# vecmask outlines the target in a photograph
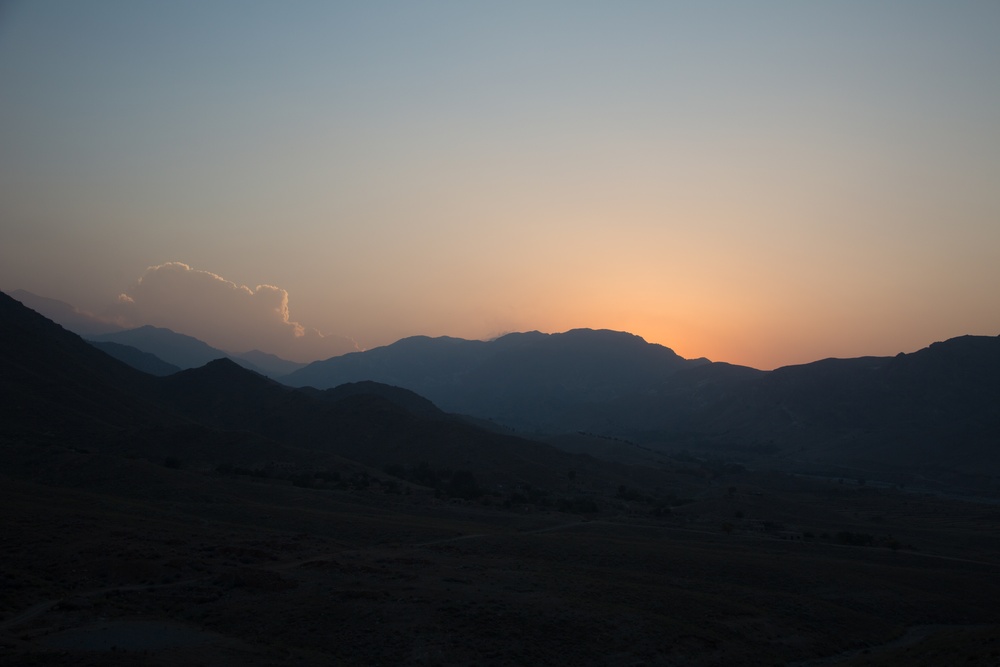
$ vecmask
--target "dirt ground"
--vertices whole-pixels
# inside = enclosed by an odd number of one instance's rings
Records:
[[[604,505],[599,513],[580,515],[536,507],[502,508],[469,501],[442,501],[429,495],[395,496],[359,491],[330,492],[261,482],[189,476],[173,498],[59,486],[6,477],[2,486],[0,663],[31,665],[512,665],[832,665],[996,665],[1000,642],[1000,564],[996,506],[776,477],[743,477],[708,485],[701,496],[665,515],[634,504]]]

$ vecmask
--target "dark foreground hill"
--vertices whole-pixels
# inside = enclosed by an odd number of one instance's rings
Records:
[[[10,437],[33,437],[48,433],[63,435],[96,433],[158,424],[171,420],[156,406],[141,397],[151,386],[151,378],[119,362],[6,295],[0,293],[0,392],[3,398],[3,433]]]
[[[992,665],[1000,653],[1000,541],[996,505],[748,470],[720,462],[668,461],[637,469],[604,464],[468,427],[402,390],[364,385],[310,393],[283,387],[225,361],[160,379],[138,373],[0,294],[0,648],[0,663],[16,665],[360,665],[381,664],[774,665]],[[528,479],[513,488],[489,488],[488,471]],[[349,457],[389,463],[402,455],[428,457],[382,467]]]
[[[569,454],[548,445],[482,429],[439,411],[427,400],[409,391],[375,383],[359,383],[322,391],[298,391],[243,369],[229,360],[217,360],[201,368],[184,371],[159,381],[155,393],[159,401],[208,426],[228,430],[246,430],[292,446],[334,453],[375,468],[391,470],[405,478],[413,476],[418,468],[426,469],[429,482],[431,474],[448,476],[457,471],[473,474],[482,491],[499,492],[526,485],[549,493],[566,489],[569,470],[580,475],[578,487],[606,491],[624,483],[650,486],[654,477],[649,471],[604,463],[587,457]]]

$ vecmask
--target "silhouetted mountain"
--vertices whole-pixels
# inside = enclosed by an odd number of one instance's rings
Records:
[[[323,398],[327,400],[339,400],[352,396],[362,394],[371,394],[381,396],[412,413],[426,417],[441,418],[446,414],[430,401],[414,392],[398,387],[370,381],[347,383],[331,389],[319,390],[307,387],[300,390]]]
[[[672,445],[687,435],[688,423],[692,414],[731,399],[751,386],[753,382],[766,376],[766,372],[722,362],[711,362],[683,369],[640,391],[625,394],[607,402],[595,402],[578,406],[575,411],[565,411],[564,418],[573,430],[609,436],[622,436],[637,442],[668,440]]]
[[[945,481],[952,474],[985,489],[1000,472],[1000,337],[960,337],[892,358],[831,359],[765,372],[726,364],[683,360],[668,350],[624,333],[579,331],[559,335],[517,334],[489,342],[418,338],[343,359],[347,371],[416,380],[454,402],[550,429],[587,434],[585,438],[553,440],[577,451],[607,452],[615,437],[633,447],[626,456],[600,455],[630,461],[662,462],[658,454],[688,450],[698,456],[736,460],[750,465],[827,474],[837,466],[859,476],[891,472]],[[368,466],[428,464],[471,471],[494,482],[522,479],[544,487],[570,468],[586,471],[590,481],[628,478],[636,474],[519,439],[500,429],[486,430],[439,411],[429,400],[399,387],[365,381],[329,389],[294,389],[223,360],[158,379],[128,367],[5,295],[0,300],[0,384],[4,399],[1,437],[28,442],[99,442],[106,451],[186,451],[188,456],[231,456],[252,450],[255,460],[317,461],[317,456],[347,457]]]
[[[550,491],[564,486],[566,470],[577,469],[592,487],[602,489],[657,476],[653,471],[630,471],[508,435],[489,432],[438,412],[429,402],[405,390],[365,383],[328,391],[292,389],[223,358],[158,379],[125,365],[3,294],[0,303],[0,364],[4,400],[0,439],[28,443],[70,444],[117,455],[199,461],[199,465],[276,466],[286,474],[332,466],[334,461],[354,461],[355,468],[395,466],[402,471],[426,467],[448,477],[453,470],[473,472],[483,484],[530,484]]]
[[[403,339],[390,345],[362,352],[350,353],[323,361],[314,362],[282,379],[284,383],[294,386],[310,386],[321,389],[330,388],[349,382],[370,380],[413,390],[441,405],[438,394],[450,392],[460,376],[488,355],[489,343],[448,337],[430,338],[423,335]]]
[[[169,421],[156,406],[141,398],[154,379],[116,360],[5,294],[0,293],[0,388],[2,392],[3,432],[7,437],[30,438],[85,438],[92,434],[159,424]]]
[[[245,367],[255,370],[273,378],[277,378],[291,373],[308,365],[304,363],[290,361],[269,353],[258,350],[253,350],[239,355],[230,355],[230,357]],[[242,363],[247,361],[251,366]]]
[[[411,469],[424,464],[433,469],[463,469],[474,473],[481,481],[492,484],[528,483],[544,488],[557,487],[564,472],[572,468],[587,472],[589,480],[628,480],[629,474],[591,458],[572,455],[547,445],[484,430],[442,413],[427,401],[409,391],[372,382],[358,383],[324,391],[294,389],[237,366],[231,360],[219,359],[199,368],[182,371],[158,381],[157,395],[160,400],[201,423],[221,429],[251,431],[293,446],[332,452],[373,467],[393,465]]]
[[[266,460],[281,456],[285,447],[245,433],[235,438],[199,425],[162,403],[156,396],[157,379],[115,359],[77,336],[0,292],[0,440],[13,444],[58,446],[162,461],[165,456],[198,457],[212,461]]]
[[[228,353],[210,346],[197,338],[174,332],[170,329],[147,325],[133,329],[88,337],[89,340],[97,342],[113,342],[131,346],[142,351],[153,354],[164,361],[184,369],[198,367],[216,359],[228,357]]]
[[[565,413],[592,402],[605,402],[626,394],[643,391],[679,370],[705,364],[708,360],[685,360],[666,347],[647,343],[638,336],[620,332],[579,329],[560,334],[524,333],[510,334],[489,342],[446,338],[411,337],[385,347],[315,362],[281,380],[293,386],[333,387],[343,383],[370,380],[411,389],[448,411],[489,418],[524,429],[537,430],[565,428]]]
[[[265,430],[276,432],[284,426],[285,419],[278,417],[296,392],[262,375],[243,368],[230,359],[220,358],[194,369],[187,369],[161,379],[157,384],[156,397],[199,422],[213,427],[262,432],[268,420],[276,420],[278,424]],[[289,415],[290,420],[303,417],[294,413]]]
[[[594,414],[611,415],[618,434],[668,450],[688,449],[718,456],[729,456],[788,469],[812,469],[818,464],[856,467],[855,477],[873,465],[896,468],[950,470],[966,474],[1000,475],[1000,337],[965,336],[934,344],[914,353],[881,358],[830,359],[763,372],[714,364],[678,373],[657,392],[609,405]]]
[[[9,295],[41,315],[95,343],[113,343],[133,348],[140,354],[109,346],[101,346],[103,350],[127,364],[154,375],[166,375],[182,368],[195,368],[217,358],[231,358],[245,368],[274,377],[283,376],[307,365],[286,360],[274,355],[255,350],[239,355],[233,355],[212,347],[195,338],[174,332],[169,329],[147,326],[126,330],[113,322],[79,310],[74,306],[65,302],[36,295],[24,290],[16,290]],[[156,359],[145,357],[140,353],[147,353]]]
[[[243,367],[256,372],[261,372],[251,361],[239,358],[211,346],[196,338],[175,332],[170,329],[147,325],[133,329],[88,337],[88,340],[96,342],[112,342],[128,345],[144,352],[148,352],[165,361],[182,369],[195,368],[219,358],[228,358]]]
[[[229,434],[201,426],[159,400],[157,379],[124,364],[6,295],[0,292],[0,440],[8,446],[43,446],[102,452],[162,461],[165,456],[258,466],[267,461],[280,460],[310,464],[331,460],[329,453],[319,457],[245,432]],[[221,391],[237,390],[219,383],[215,386]],[[240,375],[237,382],[244,383],[248,377]]]
[[[410,388],[449,411],[465,413],[519,429],[549,433],[583,433],[626,440],[661,451],[688,450],[712,457],[735,457],[744,462],[800,470],[832,465],[859,466],[858,470],[934,467],[966,474],[1000,470],[1000,338],[967,336],[937,343],[924,350],[891,358],[829,359],[768,372],[704,360],[684,361],[670,350],[619,332],[580,330],[559,334],[512,334],[490,342],[414,337],[386,347],[316,362],[282,380],[292,384],[310,383],[319,386],[369,379]],[[609,451],[606,443],[563,438],[552,441],[579,451]],[[638,451],[624,458],[635,461],[646,456]]]
[[[179,367],[168,363],[153,354],[139,350],[131,346],[112,342],[91,341],[91,344],[112,357],[136,369],[149,374],[159,376],[169,375],[179,371]]]
[[[66,302],[37,295],[22,289],[12,291],[9,295],[26,306],[67,329],[82,336],[103,334],[122,330],[122,328],[113,322],[79,310],[74,306]]]

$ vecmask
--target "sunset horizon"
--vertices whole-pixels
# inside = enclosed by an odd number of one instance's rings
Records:
[[[511,331],[559,332],[581,327],[627,331],[682,354],[767,369],[831,357],[892,356],[959,335],[1000,335],[1000,94],[999,7],[975,2],[916,5],[907,2],[722,5],[527,3],[483,8],[448,2],[413,4],[132,3],[111,1],[12,3],[0,14],[0,289],[21,289],[129,323],[167,326],[227,349],[250,346],[298,360],[386,345],[412,335],[489,339]]]
[[[235,284],[216,274],[191,267],[181,262],[168,262],[161,265],[148,267],[145,275],[156,274],[160,270],[195,276],[195,285],[186,288],[192,292],[208,293],[217,290],[215,299],[210,298],[199,308],[188,304],[174,311],[155,303],[146,306],[151,316],[133,311],[136,299],[124,290],[103,309],[88,310],[48,295],[21,288],[2,290],[9,294],[22,290],[37,297],[62,301],[84,316],[117,328],[126,330],[147,326],[154,326],[192,337],[228,353],[238,355],[257,350],[299,363],[310,363],[353,352],[361,352],[390,345],[410,337],[441,337],[485,341],[495,340],[509,334],[536,332],[551,335],[582,329],[616,331],[638,336],[646,342],[668,348],[687,359],[705,359],[765,370],[814,362],[830,358],[876,357],[910,353],[948,339],[967,335],[998,336],[997,332],[962,331],[923,341],[916,341],[908,347],[900,345],[873,349],[851,348],[842,341],[832,343],[833,352],[803,353],[797,358],[786,351],[784,355],[759,357],[779,361],[754,363],[734,356],[714,356],[697,352],[697,346],[683,346],[667,338],[659,339],[642,331],[614,325],[598,326],[583,323],[554,328],[528,327],[480,334],[445,331],[415,331],[390,340],[376,340],[369,345],[355,339],[313,329],[295,319],[289,294],[278,286],[258,285],[254,288]],[[255,314],[246,312],[234,318],[229,315],[240,300],[254,301],[271,294],[272,303],[266,304]],[[169,291],[174,297],[185,288],[175,287]],[[143,282],[137,279],[131,291]]]

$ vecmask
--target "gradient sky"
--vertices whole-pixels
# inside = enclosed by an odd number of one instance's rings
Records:
[[[157,322],[192,335],[231,294],[239,312],[250,311],[369,348],[415,334],[486,338],[508,331],[597,327],[631,331],[683,354],[768,368],[832,356],[889,355],[965,333],[1000,335],[1000,3],[951,1],[721,2],[320,2],[31,0],[0,5],[0,290],[21,288],[96,312],[127,312],[135,324],[153,320],[159,304],[170,303],[176,319]],[[220,319],[208,342],[223,347],[250,346],[227,335],[235,324]],[[184,309],[205,294],[199,285],[219,286],[218,299]]]

